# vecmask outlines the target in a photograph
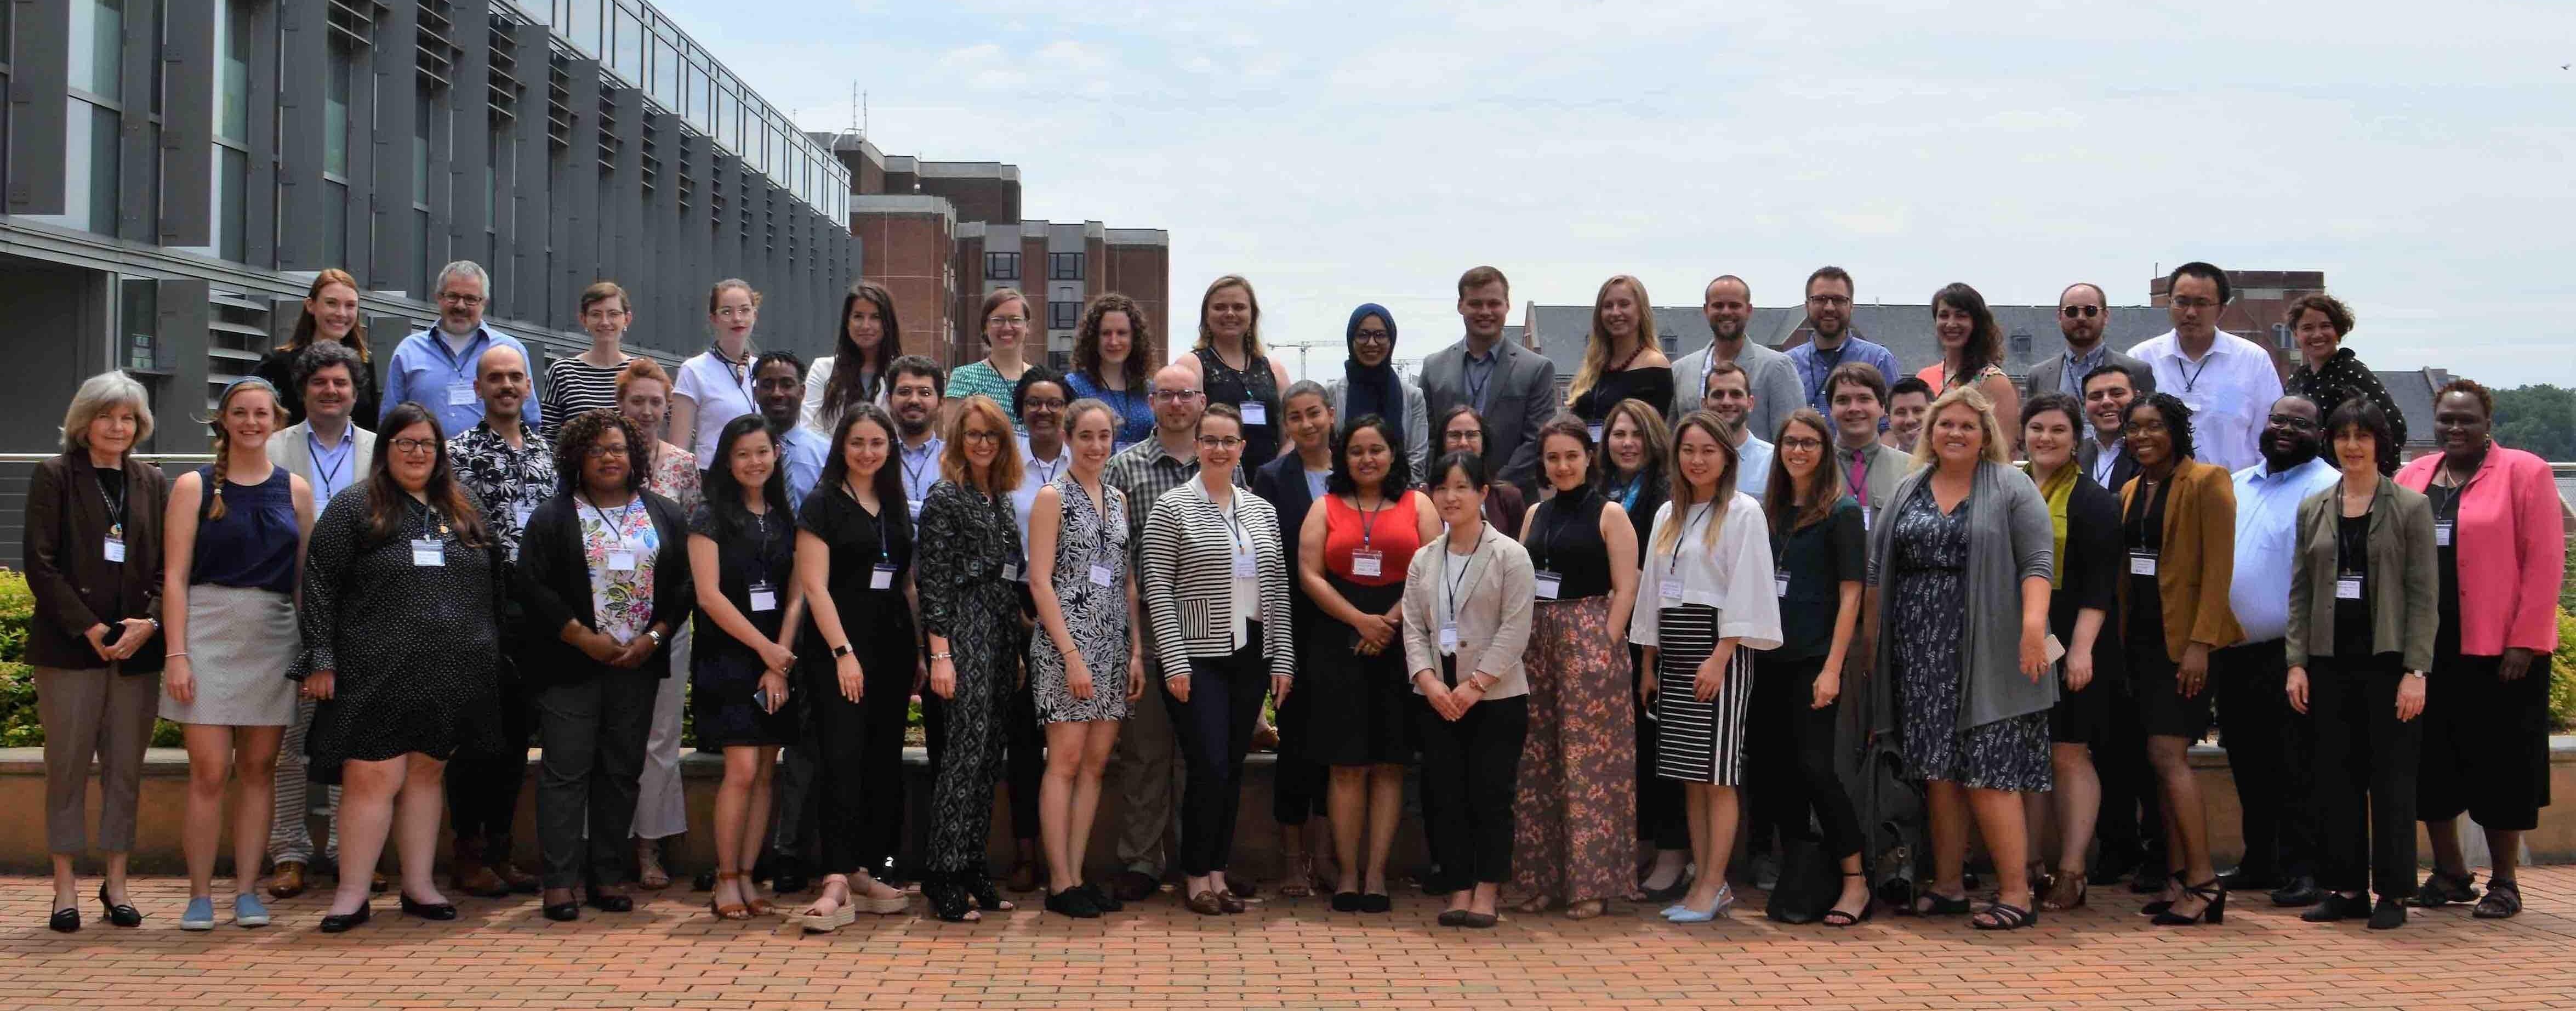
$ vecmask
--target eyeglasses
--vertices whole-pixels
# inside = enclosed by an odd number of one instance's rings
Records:
[[[2162,433],[2168,430],[2166,423],[2159,419],[2143,419],[2131,421],[2124,430],[2131,434],[2152,433]]]
[[[2220,304],[2217,300],[2193,297],[2191,298],[2177,298],[2172,300],[2171,304],[2176,307],[2188,309],[2204,309],[2216,307]]]
[[[1238,437],[1229,437],[1207,436],[1197,436],[1197,444],[1203,448],[1230,451],[1238,450],[1245,444],[1245,440]]]
[[[623,444],[595,443],[585,448],[585,456],[592,459],[621,459],[628,455],[629,447]]]
[[[440,445],[437,439],[412,439],[399,438],[392,440],[392,447],[398,452],[405,454],[434,454]]]
[[[1014,315],[991,316],[987,320],[987,325],[1012,326],[1023,326],[1027,321],[1026,317]]]
[[[1808,304],[1823,307],[1837,307],[1850,305],[1852,300],[1847,296],[1814,295],[1807,298]]]
[[[1775,445],[1779,450],[1818,451],[1823,449],[1825,444],[1822,440],[1804,437],[1795,437],[1780,439]]]
[[[1383,330],[1359,330],[1352,335],[1354,342],[1383,343],[1391,343],[1393,338],[1390,332]]]
[[[2267,420],[2270,425],[2303,430],[2317,430],[2320,426],[2317,421],[2308,418],[2297,416],[2274,413],[2269,415]]]
[[[1162,402],[1177,403],[1189,401],[1197,399],[1203,395],[1203,391],[1196,389],[1177,389],[1175,390],[1159,390],[1154,393],[1154,399]]]
[[[1060,411],[1068,406],[1068,401],[1058,398],[1032,398],[1025,401],[1022,406],[1023,413],[1032,410],[1049,410]]]
[[[1452,444],[1471,442],[1481,442],[1484,437],[1482,431],[1453,431],[1444,433],[1446,442]]]
[[[485,302],[485,296],[451,292],[441,292],[438,297],[438,302],[466,307],[473,307],[481,305]]]
[[[1002,434],[990,431],[978,429],[971,429],[964,432],[961,437],[962,441],[970,443],[999,443],[1002,439]]]
[[[2086,305],[2078,306],[2070,305],[2061,307],[2061,314],[2070,319],[2079,317],[2090,318],[2098,316],[2102,310],[2098,306]]]

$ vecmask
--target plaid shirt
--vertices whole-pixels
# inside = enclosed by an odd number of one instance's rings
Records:
[[[458,480],[473,491],[486,511],[486,525],[495,532],[507,558],[516,561],[525,516],[559,489],[552,446],[522,419],[520,423],[524,449],[513,450],[505,439],[485,421],[451,439],[447,448]]]
[[[1197,477],[1200,468],[1195,456],[1176,458],[1166,452],[1157,434],[1116,453],[1105,465],[1103,479],[1107,484],[1120,490],[1125,498],[1131,571],[1133,566],[1140,563],[1145,520],[1155,502],[1165,493]],[[1238,466],[1233,473],[1234,485],[1248,488],[1242,466]]]

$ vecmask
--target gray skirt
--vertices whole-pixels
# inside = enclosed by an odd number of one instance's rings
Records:
[[[174,722],[234,726],[289,726],[295,721],[297,710],[296,684],[284,675],[302,647],[297,619],[290,595],[262,589],[198,584],[188,587],[187,656],[196,683],[193,701],[181,704],[167,694],[166,678],[158,715]]]

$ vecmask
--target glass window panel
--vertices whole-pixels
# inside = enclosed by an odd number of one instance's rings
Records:
[[[430,193],[430,142],[435,114],[434,102],[427,93],[416,93],[414,134],[412,142],[413,200],[415,204],[428,204]]]
[[[615,50],[610,65],[631,83],[640,82],[643,56],[643,26],[632,13],[620,8],[615,10]]]
[[[227,0],[222,28],[224,43],[218,67],[219,113],[217,123],[218,135],[240,143],[247,143],[249,110],[248,64],[250,57],[252,29],[251,6],[246,0]]]
[[[601,43],[602,23],[600,15],[601,0],[566,0],[568,5],[565,34],[581,52],[597,58],[603,51]]]
[[[144,370],[155,369],[159,364],[155,349],[154,331],[158,328],[157,303],[158,282],[147,278],[129,278],[119,281],[120,309],[120,329],[125,335],[125,360],[121,367]]]
[[[358,266],[348,260],[348,244],[349,232],[347,187],[341,183],[326,181],[324,185],[323,263],[357,272]]]
[[[246,152],[217,144],[215,152],[218,168],[217,221],[219,255],[228,260],[239,262],[244,259],[248,224],[246,214],[246,197],[249,160]]]
[[[113,235],[117,232],[119,176],[121,166],[118,113],[74,98],[72,113],[85,111],[88,125],[87,229],[100,234]]]
[[[345,178],[349,172],[348,141],[352,78],[352,56],[345,43],[335,39],[329,47],[329,65],[326,69],[326,88],[323,114],[324,172]]]
[[[68,84],[111,101],[121,101],[122,40],[124,0],[74,0],[70,8],[69,29]]]

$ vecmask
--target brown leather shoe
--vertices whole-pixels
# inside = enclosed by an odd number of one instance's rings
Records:
[[[1203,890],[1189,897],[1185,903],[1186,908],[1201,915],[1222,915],[1225,911],[1218,893],[1212,890]]]
[[[454,844],[450,884],[452,888],[476,897],[493,898],[505,897],[511,894],[511,886],[483,862],[483,846],[481,841],[458,838]]]
[[[1111,881],[1111,891],[1113,896],[1123,902],[1134,902],[1143,900],[1159,890],[1160,882],[1150,875],[1132,870],[1120,871]]]
[[[1221,911],[1227,914],[1239,914],[1245,912],[1248,908],[1246,901],[1229,891],[1225,893],[1218,893],[1217,897]]]
[[[542,881],[538,876],[522,871],[505,859],[489,865],[494,874],[507,885],[511,892],[522,894],[535,894],[539,889]]]
[[[267,890],[273,898],[286,899],[297,897],[307,890],[306,865],[303,861],[282,861],[275,865]]]

